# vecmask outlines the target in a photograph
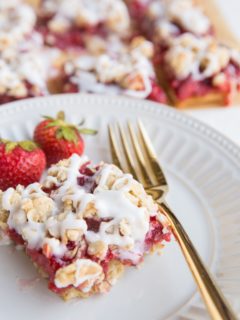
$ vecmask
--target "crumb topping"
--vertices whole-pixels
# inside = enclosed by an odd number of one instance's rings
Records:
[[[240,68],[240,53],[233,49],[231,49],[226,46],[219,44],[212,36],[203,37],[199,38],[191,34],[187,33],[173,39],[169,43],[169,48],[165,56],[165,60],[178,80],[182,80],[190,76],[195,80],[200,81],[210,77],[215,76],[214,81],[219,82],[224,79],[223,71],[228,67],[231,61]]]
[[[42,7],[42,11],[53,16],[49,23],[49,27],[51,31],[56,32],[62,32],[67,30],[73,24],[79,27],[89,27],[96,26],[102,23],[110,30],[120,34],[124,33],[129,29],[130,21],[127,8],[123,0],[114,0],[116,1],[108,0],[90,0],[92,1],[84,0],[44,0]]]
[[[93,286],[96,282],[100,282],[104,277],[103,271],[101,266],[95,262],[94,262],[89,259],[79,259],[65,267],[58,269],[55,276],[55,283],[58,288],[64,288],[72,285],[75,287],[81,286],[81,290],[84,292],[88,292]]]
[[[152,92],[152,85],[151,80],[155,78],[153,68],[150,59],[153,54],[153,48],[152,43],[141,37],[135,37],[129,45],[126,45],[118,43],[115,51],[114,46],[110,48],[106,48],[106,52],[98,54],[82,54],[77,58],[75,60],[69,61],[65,64],[65,73],[70,76],[70,81],[78,86],[79,90],[83,92],[106,93],[124,94],[130,96],[138,98],[146,98]]]
[[[46,82],[49,74],[49,67],[54,57],[53,56],[49,49],[44,50],[42,47],[42,38],[38,33],[32,35],[30,40],[23,42],[18,47],[10,47],[2,52],[0,54],[0,94],[20,98],[26,97],[30,94],[35,96],[45,94],[47,94],[47,86]]]
[[[161,1],[157,0],[153,0],[148,7],[147,11],[147,15],[155,24],[155,29],[157,36],[161,39],[166,39],[170,36],[177,34],[183,30],[198,35],[203,35],[207,34],[211,27],[210,19],[205,15],[199,7],[194,4],[192,0],[163,0]]]
[[[36,16],[34,10],[28,5],[23,3],[19,0],[8,0],[6,1],[1,1],[0,6],[0,51],[4,50],[10,46],[15,45],[21,41],[32,32],[36,21]]]

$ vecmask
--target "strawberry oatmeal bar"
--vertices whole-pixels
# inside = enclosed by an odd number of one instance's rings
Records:
[[[171,234],[166,219],[160,212],[158,207],[146,193],[141,185],[128,174],[124,174],[121,170],[113,165],[102,163],[96,166],[90,164],[87,158],[74,154],[69,159],[61,161],[50,168],[43,184],[35,183],[25,188],[19,186],[15,189],[11,188],[0,194],[0,227],[3,237],[8,237],[16,243],[24,247],[27,255],[31,258],[34,264],[49,280],[49,289],[56,293],[65,300],[77,297],[88,297],[94,294],[107,292],[116,281],[122,273],[125,266],[135,266],[142,262],[145,254],[156,249],[162,249],[164,241],[169,241]]]
[[[160,77],[165,84],[166,91],[174,104],[179,107],[185,107],[197,105],[208,105],[212,103],[223,105],[230,105],[234,93],[240,89],[240,54],[238,50],[231,49],[224,45],[219,44],[213,36],[197,37],[190,33],[186,33],[181,36],[169,40],[168,47],[161,50],[156,55],[156,64]]]
[[[27,39],[33,33],[36,20],[36,16],[34,11],[31,7],[24,3],[20,0],[9,0],[5,1],[0,1],[0,52],[10,47],[18,45],[22,41]]]
[[[158,84],[155,74],[153,66],[151,61],[153,56],[153,44],[142,37],[136,37],[128,44],[124,44],[123,42],[114,40],[106,42],[106,46],[101,46],[103,53],[97,53],[90,50],[80,53],[77,57],[69,59],[64,65],[61,77],[62,87],[62,92],[68,93],[71,92],[80,92],[118,94],[141,99],[147,99],[163,103],[166,102],[166,96],[162,89]]]
[[[46,43],[52,46],[56,46],[62,49],[74,47],[76,48],[84,46],[82,38],[85,34],[97,34],[104,37],[109,33],[116,33],[120,37],[128,36],[130,25],[130,20],[127,8],[123,0],[90,0],[42,0],[39,5],[38,12],[38,29],[44,36]]]

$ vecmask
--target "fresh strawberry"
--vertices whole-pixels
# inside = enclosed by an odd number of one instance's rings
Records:
[[[19,184],[26,186],[31,183],[39,181],[44,170],[46,166],[46,158],[44,153],[34,142],[30,141],[26,141],[14,142],[6,140],[0,139],[0,189],[4,191],[5,190],[10,187],[15,187]]]
[[[60,110],[56,118],[48,117],[43,117],[46,119],[39,123],[35,129],[34,134],[34,141],[39,144],[44,151],[46,155],[47,161],[47,165],[49,166],[56,163],[60,160],[68,158],[74,153],[82,155],[84,148],[84,142],[80,134],[80,133],[91,134],[97,133],[93,130],[81,129],[76,126],[72,124],[65,123],[65,117],[64,113]]]

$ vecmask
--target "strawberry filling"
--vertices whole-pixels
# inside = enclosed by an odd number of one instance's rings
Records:
[[[169,82],[170,87],[174,92],[176,96],[179,101],[183,101],[189,98],[194,97],[198,97],[205,96],[212,93],[222,93],[225,98],[225,102],[224,100],[225,105],[229,105],[231,102],[231,97],[233,88],[232,85],[232,76],[229,74],[228,69],[222,71],[226,77],[226,81],[220,85],[216,86],[213,85],[213,77],[207,78],[201,81],[197,81],[190,77],[184,80],[171,79]],[[240,70],[236,70],[239,75],[236,79],[240,76]],[[237,89],[239,90],[239,86]]]
[[[159,86],[155,80],[151,80],[152,87],[152,91],[151,92],[146,99],[149,100],[156,102],[163,103],[167,103],[167,100],[166,95],[162,88]],[[63,88],[63,92],[66,93],[74,93],[81,92],[77,84],[71,82],[71,76],[68,77],[66,76],[63,81],[64,83]]]
[[[138,0],[132,0],[134,1],[130,1],[129,7],[129,11],[132,18],[136,21],[140,23],[143,19],[147,9],[150,1],[146,2],[147,1],[143,2]]]
[[[34,86],[30,83],[27,81],[25,81],[25,84],[28,92],[26,96],[18,97],[12,95],[4,94],[0,94],[0,105],[3,104],[8,103],[14,101],[20,100],[28,98],[31,98],[37,96],[44,96],[44,93],[41,93],[41,92],[37,95],[36,94],[34,91]]]
[[[167,103],[167,100],[166,95],[162,88],[154,81],[152,79],[152,91],[148,97],[146,98],[149,100],[161,103]]]
[[[68,29],[62,32],[54,32],[50,30],[47,25],[52,18],[43,18],[39,20],[37,26],[37,31],[41,33],[44,39],[45,43],[50,46],[54,46],[60,49],[75,48],[77,49],[84,48],[84,42],[83,38],[85,34],[92,35],[98,35],[104,38],[106,35],[106,31],[102,23],[95,26],[89,26],[86,28],[80,28],[76,26],[72,26]]]
[[[173,73],[168,66],[164,61],[165,55],[167,48],[163,46],[157,51],[161,52],[156,54],[154,60],[155,67],[162,66],[162,70],[165,78],[170,88],[174,93],[178,101],[183,101],[188,99],[188,98],[205,96],[212,93],[222,93],[224,96],[225,102],[224,100],[225,105],[230,105],[233,91],[235,88],[240,91],[239,81],[240,77],[240,70],[239,66],[232,61],[230,61],[227,67],[220,71],[221,73],[225,75],[225,81],[217,86],[213,84],[214,75],[203,80],[195,80],[191,75],[185,79],[181,80],[176,79]]]
[[[87,252],[87,246],[84,240],[84,247],[81,240],[81,244],[69,241],[67,245],[69,252],[73,252],[77,246],[76,254],[72,257],[68,257],[68,253],[63,257],[59,258],[54,256],[46,257],[42,249],[37,250],[25,247],[26,253],[31,259],[43,272],[47,274],[49,281],[48,285],[50,290],[58,294],[60,294],[74,286],[69,286],[65,288],[59,288],[55,285],[54,281],[55,275],[58,269],[68,265],[72,263],[77,258],[81,258],[90,259],[101,264],[104,272],[106,274],[108,270],[109,264],[112,260],[118,259],[115,253],[109,249],[104,260],[100,261],[95,257],[90,256]],[[161,223],[155,218],[157,217],[152,217],[150,221],[150,229],[146,236],[144,246],[145,251],[150,251],[154,245],[159,244],[165,240],[169,243],[171,236],[170,232],[166,233],[163,233],[163,227]],[[18,245],[26,245],[22,237],[14,230],[9,230],[8,233],[10,238]],[[88,227],[88,229],[97,232],[99,228],[101,222],[93,219],[86,219]],[[132,261],[128,260],[122,260],[121,262],[126,265],[131,266],[135,265]],[[143,258],[143,255],[140,260],[140,262]]]

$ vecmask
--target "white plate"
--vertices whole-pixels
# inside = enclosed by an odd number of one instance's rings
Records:
[[[87,152],[93,159],[110,161],[107,133],[107,125],[110,121],[141,118],[145,123],[166,173],[170,185],[169,202],[188,232],[204,261],[216,275],[217,281],[231,301],[236,310],[240,311],[240,202],[239,198],[240,186],[240,149],[210,128],[170,108],[149,102],[139,101],[122,98],[87,95],[65,95],[17,102],[0,109],[0,136],[12,139],[31,138],[34,126],[44,114],[53,115],[60,110],[65,110],[69,119],[77,123],[83,118],[87,119],[86,126],[100,130],[98,136],[86,138]],[[54,320],[77,320],[81,319],[92,320],[128,320],[193,319],[207,319],[207,314],[196,291],[196,287],[176,242],[172,241],[165,249],[161,257],[157,256],[148,257],[140,269],[129,269],[109,294],[84,300],[65,303],[56,296],[47,290],[47,285],[44,280],[36,278],[37,273],[23,253],[10,248],[0,248],[1,259],[0,270],[0,309],[1,319],[16,320]]]

